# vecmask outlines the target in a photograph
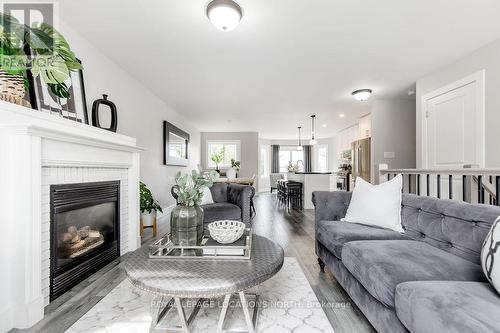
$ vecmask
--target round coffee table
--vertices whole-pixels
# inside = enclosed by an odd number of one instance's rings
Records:
[[[161,320],[175,303],[180,318],[183,331],[189,332],[189,326],[199,310],[203,299],[225,297],[218,324],[218,330],[222,331],[229,301],[232,294],[238,293],[249,332],[254,332],[258,309],[257,301],[251,318],[248,306],[247,295],[244,291],[258,285],[273,276],[281,269],[284,259],[284,252],[280,245],[262,236],[253,235],[251,259],[247,260],[223,260],[163,259],[149,259],[148,255],[149,247],[145,246],[131,254],[126,260],[124,266],[126,275],[134,286],[157,296],[158,304],[165,304],[165,306],[156,306],[153,314],[152,331],[156,329],[165,329],[157,327]],[[200,299],[187,320],[181,300],[185,298],[192,299]]]

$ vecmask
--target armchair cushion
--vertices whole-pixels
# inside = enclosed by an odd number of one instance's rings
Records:
[[[204,209],[204,223],[209,223],[220,220],[234,220],[241,221],[241,209],[236,205],[229,203],[213,203],[200,206]]]
[[[228,184],[226,183],[214,183],[210,190],[212,194],[213,201],[216,203],[228,202]]]

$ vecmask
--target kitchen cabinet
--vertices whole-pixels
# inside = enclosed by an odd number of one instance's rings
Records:
[[[359,121],[359,134],[358,139],[362,139],[371,137],[371,114],[368,114],[368,115],[361,117]]]

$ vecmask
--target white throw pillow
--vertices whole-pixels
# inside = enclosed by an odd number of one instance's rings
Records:
[[[481,254],[481,263],[484,273],[489,281],[500,294],[500,217],[498,217],[492,226],[488,234],[483,243]]]
[[[210,192],[210,188],[206,187],[204,187],[202,199],[200,205],[210,204],[214,203],[211,191]]]
[[[353,191],[351,200],[345,217],[342,221],[376,226],[389,229],[400,232],[404,232],[401,223],[402,178],[400,174],[389,181],[378,185],[373,185],[367,182],[360,177],[357,177],[355,187]]]

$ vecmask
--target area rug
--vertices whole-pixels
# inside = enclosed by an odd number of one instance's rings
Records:
[[[299,265],[295,258],[287,257],[280,272],[270,279],[252,290],[260,295],[260,305],[257,326],[257,332],[305,332],[309,333],[320,332],[334,332],[320,304]],[[129,333],[149,332],[151,320],[151,313],[152,295],[134,289],[129,281],[125,280],[98,303],[66,331],[73,333],[81,332],[106,333],[112,332]],[[197,316],[190,327],[191,332],[216,332],[220,308],[216,305],[212,306],[208,305],[201,308]],[[242,329],[246,327],[242,310],[238,304],[228,310],[224,329]],[[172,321],[177,320],[173,316]]]

